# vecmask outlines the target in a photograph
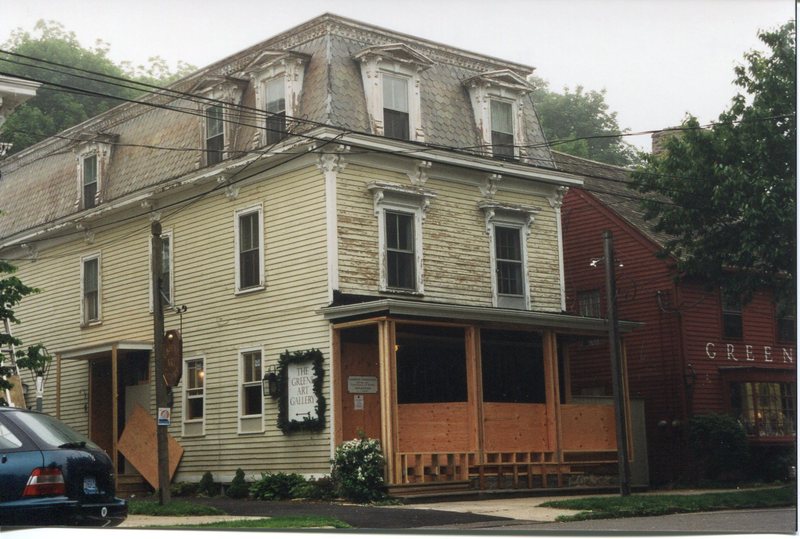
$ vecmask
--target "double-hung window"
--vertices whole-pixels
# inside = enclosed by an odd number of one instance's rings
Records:
[[[398,139],[409,140],[409,94],[408,79],[383,73],[382,77],[383,91],[383,128],[385,136]]]
[[[259,432],[263,430],[261,418],[263,413],[262,382],[262,353],[260,349],[244,350],[240,352],[240,432]]]
[[[416,290],[414,214],[392,211],[385,211],[387,286],[390,288]]]
[[[101,319],[101,306],[100,302],[101,294],[100,271],[100,255],[94,255],[82,258],[81,276],[82,300],[81,310],[82,312],[82,324],[87,325],[98,323]]]
[[[235,228],[236,238],[236,292],[262,289],[264,284],[263,239],[262,233],[263,229],[263,219],[262,208],[260,205],[255,207],[247,208],[236,212]]]
[[[741,339],[743,335],[742,306],[741,299],[739,295],[723,288],[721,295],[722,309],[723,337],[735,339]]]
[[[423,255],[423,223],[432,201],[437,196],[434,192],[418,186],[408,187],[390,183],[372,182],[367,186],[374,198],[374,208],[378,221],[379,274],[380,278],[379,291],[419,294],[424,294]]]
[[[514,128],[512,103],[504,101],[491,100],[491,133],[492,153],[494,157],[503,157],[512,158],[515,156],[514,145]]]
[[[519,297],[523,296],[523,263],[521,241],[521,229],[495,225],[495,253],[496,259],[497,289],[498,295]]]
[[[600,292],[597,288],[592,290],[582,291],[577,293],[578,307],[578,314],[584,317],[601,318],[601,311]]]
[[[203,435],[203,425],[205,405],[205,379],[204,358],[192,358],[185,361],[184,367],[185,369],[183,378],[184,382],[184,435],[189,436]]]
[[[221,162],[223,158],[224,142],[224,116],[223,108],[217,104],[206,108],[206,165],[212,165]]]
[[[796,308],[795,301],[788,297],[780,298],[776,303],[776,312],[777,340],[780,342],[794,342],[796,339],[796,317],[795,312]]]
[[[82,205],[83,209],[89,209],[96,206],[96,198],[98,190],[98,163],[97,154],[92,154],[82,158]]]
[[[498,202],[493,200],[483,200],[477,205],[484,213],[486,221],[486,231],[489,236],[489,242],[491,269],[491,281],[493,296],[493,306],[503,308],[530,309],[530,287],[528,281],[528,258],[527,241],[530,234],[535,214],[539,211],[539,208]]]
[[[267,81],[264,88],[265,96],[265,109],[267,114],[266,123],[266,140],[267,144],[275,144],[287,137],[285,79],[281,76]]]

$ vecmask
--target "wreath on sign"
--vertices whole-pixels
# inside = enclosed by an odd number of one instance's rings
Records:
[[[286,434],[295,431],[309,430],[318,431],[324,429],[325,423],[326,402],[322,390],[324,373],[323,366],[324,357],[321,351],[317,349],[292,352],[287,350],[279,357],[277,380],[281,393],[279,401],[278,427]],[[288,418],[288,372],[290,364],[305,363],[312,362],[314,376],[313,385],[313,391],[316,398],[315,417],[307,417],[300,420]]]

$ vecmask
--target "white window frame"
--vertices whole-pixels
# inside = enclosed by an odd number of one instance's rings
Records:
[[[169,252],[169,257],[168,261],[169,265],[169,287],[170,293],[169,302],[164,308],[170,308],[174,303],[175,294],[174,281],[174,235],[172,229],[167,230],[162,232],[161,238],[168,238],[170,247]],[[149,290],[148,295],[150,308],[150,312],[153,312],[154,306],[155,304],[152,292],[153,288],[152,277],[152,272],[148,270],[149,276]],[[148,261],[148,268],[151,268],[152,264],[152,237],[151,235],[149,240]]]
[[[245,294],[265,289],[265,272],[264,265],[265,251],[264,247],[265,243],[265,236],[263,212],[263,204],[258,204],[235,210],[234,215],[234,248],[235,270],[235,294]],[[259,255],[258,259],[259,263],[259,284],[245,288],[241,287],[240,248],[240,218],[253,213],[257,213],[258,217],[259,237]]]
[[[265,355],[263,347],[255,346],[257,347],[250,347],[240,348],[238,354],[238,405],[237,409],[238,421],[238,434],[255,434],[264,432],[264,408],[265,402],[262,387],[262,380],[265,373]],[[244,415],[244,390],[245,384],[258,387],[258,391],[261,398],[261,413]],[[261,368],[261,378],[255,381],[245,382],[244,361],[244,355],[253,352],[257,352],[260,354]],[[244,428],[246,424],[256,422],[252,420],[257,420],[259,427],[255,429]]]
[[[204,164],[207,166],[213,166],[219,164],[226,159],[229,140],[228,117],[228,104],[224,103],[211,103],[203,107],[203,136]],[[209,127],[209,110],[212,108],[219,108],[221,112],[222,132],[222,147],[220,151],[220,161],[216,163],[210,163],[210,159],[211,152],[208,145],[208,141],[210,140],[208,131]]]
[[[379,282],[379,291],[421,295],[424,294],[423,224],[432,199],[436,197],[436,193],[417,187],[408,187],[378,182],[373,182],[368,185],[368,189],[374,196],[374,211],[378,221]],[[388,274],[386,234],[386,211],[412,215],[414,220],[415,289],[393,288],[388,285]]]
[[[383,74],[408,79],[409,129],[409,141],[425,142],[421,108],[421,72],[434,65],[431,60],[404,44],[392,44],[381,46],[369,47],[354,55],[360,63],[367,108],[370,119],[371,129],[374,134],[384,136]]]
[[[207,407],[207,385],[206,381],[207,377],[207,364],[205,356],[195,356],[185,358],[183,364],[182,387],[182,433],[183,437],[201,436],[205,435],[205,422]],[[202,418],[187,419],[189,406],[188,370],[189,362],[202,361],[203,368],[202,385],[203,413]],[[199,429],[194,427],[200,425]]]
[[[100,159],[97,151],[93,149],[81,155],[79,161],[79,186],[80,208],[83,210],[95,208],[99,203],[101,182],[100,163]],[[86,161],[93,157],[95,161],[95,194],[91,202],[91,206],[87,206],[87,201],[85,195],[85,180],[84,176],[86,172]]]
[[[243,78],[249,77],[255,89],[256,109],[266,112],[266,84],[279,77],[283,78],[284,84],[285,108],[287,132],[287,139],[292,128],[292,119],[299,116],[299,108],[303,85],[305,68],[310,58],[309,56],[301,53],[272,50],[267,50],[254,59],[250,64],[237,75]],[[267,146],[267,134],[265,129],[259,129],[256,141],[257,146]]]
[[[81,295],[80,306],[80,311],[81,327],[88,327],[98,325],[102,323],[102,297],[103,293],[102,286],[102,258],[101,253],[95,253],[81,257],[80,268],[80,291]],[[85,287],[85,273],[86,263],[92,260],[97,260],[97,319],[89,320],[85,305],[86,298],[85,297],[86,292]]]
[[[499,203],[491,200],[480,202],[478,206],[484,211],[486,223],[486,231],[489,237],[489,247],[492,294],[492,302],[494,307],[530,310],[531,306],[531,282],[529,272],[529,265],[528,244],[535,215],[541,210],[538,208],[519,205]],[[497,277],[496,236],[496,226],[519,229],[522,264],[523,296],[516,296],[499,294],[499,285]]]
[[[509,102],[512,106],[514,158],[518,159],[523,155],[519,148],[526,144],[523,97],[534,89],[527,81],[518,74],[508,70],[498,70],[481,74],[465,81],[471,99],[476,125],[481,135],[483,145],[486,149],[485,154],[493,157],[491,110],[491,101]]]

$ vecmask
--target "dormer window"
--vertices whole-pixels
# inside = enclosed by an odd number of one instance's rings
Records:
[[[206,108],[206,141],[205,145],[206,151],[206,164],[211,165],[216,164],[222,161],[225,143],[223,111],[222,107],[218,105],[214,105]]]
[[[243,92],[247,85],[247,81],[227,76],[212,76],[197,83],[189,92],[203,97],[198,110],[203,118],[202,127],[203,157],[200,165],[207,166],[218,164],[226,158],[230,149],[230,141],[234,139],[235,125],[231,120],[232,108],[241,103]]]
[[[523,97],[534,88],[520,75],[509,70],[499,70],[480,74],[465,81],[473,107],[476,124],[481,135],[481,144],[487,149],[485,153],[495,157],[507,159],[516,159],[525,156],[520,150],[526,143],[523,115]]]
[[[96,199],[98,191],[98,167],[97,154],[92,154],[82,158],[82,209],[89,209],[96,206]]]
[[[255,57],[237,76],[249,78],[253,83],[256,95],[256,108],[264,112],[265,121],[255,142],[260,146],[277,144],[291,135],[294,128],[291,118],[300,116],[300,101],[302,92],[305,68],[311,58],[307,54],[282,50],[267,50]]]
[[[515,157],[515,152],[512,103],[505,101],[491,100],[491,133],[492,153],[494,157]]]
[[[266,144],[271,145],[277,143],[287,137],[285,86],[284,76],[281,76],[270,80],[265,83],[265,94],[266,100],[265,111],[267,112],[266,125]]]
[[[383,113],[384,135],[391,138],[409,140],[409,102],[408,79],[386,74],[382,76],[383,82]]]
[[[425,138],[422,119],[420,94],[422,85],[420,74],[433,65],[433,61],[406,45],[397,43],[393,44],[369,47],[358,52],[354,58],[360,62],[367,108],[370,119],[370,129],[374,134],[398,139],[424,142]]]
[[[117,135],[106,133],[85,133],[78,136],[84,140],[73,150],[77,161],[77,192],[74,207],[76,211],[92,209],[101,204],[110,162],[112,144],[117,140]]]

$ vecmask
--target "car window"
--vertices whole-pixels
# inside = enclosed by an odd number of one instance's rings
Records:
[[[22,446],[22,442],[4,425],[0,423],[0,450],[18,449]]]
[[[95,449],[100,449],[97,445],[92,442],[85,436],[75,431],[60,421],[45,414],[31,413],[16,413],[13,418],[24,427],[29,434],[37,438],[46,445],[54,447],[89,447]]]

